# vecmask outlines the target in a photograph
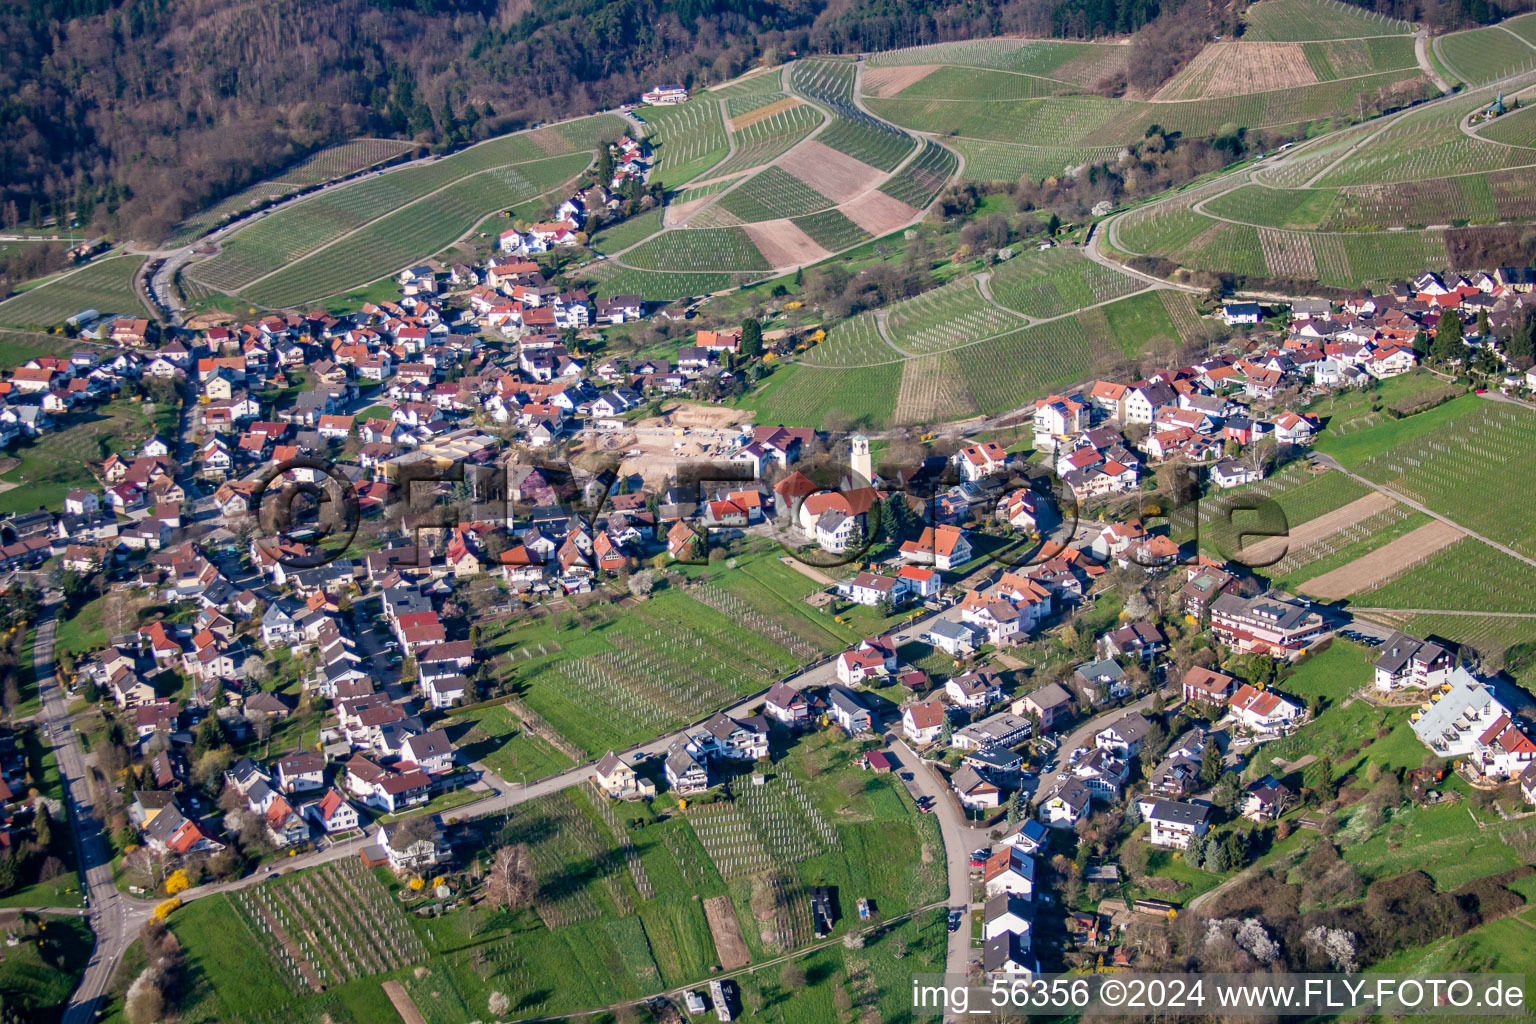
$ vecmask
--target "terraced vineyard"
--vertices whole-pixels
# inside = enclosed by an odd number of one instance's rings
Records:
[[[865,103],[874,112],[906,128],[941,135],[1013,144],[1023,140],[1049,148],[1094,148],[1128,145],[1141,140],[1153,124],[1189,137],[1206,138],[1218,134],[1223,126],[1242,125],[1251,131],[1262,128],[1295,130],[1336,126],[1339,119],[1367,112],[1384,96],[1397,97],[1397,105],[1427,95],[1427,83],[1415,68],[1290,88],[1174,103],[1138,102],[1086,95],[1077,95],[992,103],[966,95],[945,99],[868,98]]]
[[[986,302],[981,295],[974,280],[967,278],[937,288],[896,304],[889,309],[887,327],[891,342],[898,350],[911,355],[928,355],[1005,333],[1019,325],[1018,319]]]
[[[764,73],[749,76],[727,84],[711,87],[706,96],[717,99],[724,98],[732,100],[745,97],[759,97],[780,92],[782,85],[782,76],[779,69],[773,69]]]
[[[680,186],[711,168],[726,155],[728,144],[719,101],[706,94],[675,106],[646,107],[640,112],[647,124],[648,137],[656,158],[654,174],[656,179],[672,187]]]
[[[1087,335],[1076,318],[1069,317],[1023,329],[993,340],[955,350],[953,354],[959,376],[970,382],[970,390],[978,412],[988,414],[1018,407],[1058,386],[1086,377],[1092,368]]]
[[[1495,141],[1517,146],[1536,147],[1536,107],[1525,106],[1505,113],[1492,122],[1480,126],[1477,130],[1481,137]]]
[[[923,140],[921,149],[911,161],[881,186],[879,190],[918,210],[925,209],[946,185],[958,167],[958,160],[952,152],[932,140]]]
[[[978,181],[1015,181],[1028,178],[1037,182],[1052,176],[1067,176],[1071,168],[1087,163],[1100,163],[1115,159],[1121,147],[1085,148],[1042,147],[994,141],[955,138],[946,140],[964,159],[964,179]]]
[[[1090,260],[1076,252],[1061,248],[1022,254],[994,268],[988,286],[993,297],[999,304],[1029,316],[1041,319],[1060,316],[1073,310],[1131,293],[1144,287],[1141,281]]]
[[[767,164],[781,155],[812,132],[825,118],[814,106],[802,104],[794,107],[778,111],[745,127],[733,130],[736,149],[732,155],[709,171],[712,177],[733,174]]]
[[[776,371],[767,383],[739,404],[758,412],[758,422],[782,423],[788,425],[825,427],[829,421],[843,420],[850,425],[877,427],[890,421],[901,376],[902,362],[889,362],[881,365],[855,369],[801,365],[787,366]]]
[[[1248,8],[1245,14],[1247,26],[1244,38],[1259,41],[1295,41],[1389,35],[1411,33],[1413,27],[1406,22],[1388,18],[1336,0],[1264,0]]]
[[[490,170],[464,179],[378,219],[338,241],[242,289],[241,294],[260,305],[279,308],[343,291],[388,275],[451,244],[489,214],[532,199],[573,178],[590,163],[590,155],[581,152]]]
[[[637,269],[680,272],[695,271],[704,267],[749,272],[766,272],[770,265],[741,228],[707,228],[666,231],[624,254],[623,263]]]
[[[811,365],[833,367],[854,367],[889,362],[899,359],[900,355],[887,344],[880,335],[874,313],[867,313],[838,323],[830,331],[827,338],[809,352],[804,361]]]
[[[749,222],[800,216],[836,205],[834,201],[778,166],[770,166],[732,190],[715,204],[714,209],[725,210],[742,221]]]
[[[188,267],[188,275],[221,291],[236,292],[262,276],[282,268],[368,222],[404,208],[412,202],[479,172],[578,152],[571,138],[615,139],[624,133],[625,123],[616,116],[603,114],[532,132],[500,137],[426,164],[366,178],[316,194],[284,210],[262,218],[223,241],[219,255]]]
[[[602,253],[615,253],[639,242],[660,230],[663,210],[658,208],[611,225],[605,225],[592,237],[592,245],[595,250]]]
[[[832,122],[817,135],[817,141],[883,171],[893,171],[911,151],[916,140],[881,120],[871,117],[856,106],[853,99],[855,68],[851,63],[820,60],[805,60],[791,64],[790,79],[792,87],[800,94],[826,107],[832,114]]]
[[[872,237],[869,233],[834,208],[813,215],[795,219],[793,223],[829,252],[837,252],[856,245]]]
[[[637,294],[648,300],[665,301],[686,297],[703,296],[730,289],[745,283],[756,275],[706,271],[684,272],[654,271],[620,266],[611,262],[582,270],[582,278],[595,294],[602,296]]]
[[[966,418],[977,414],[978,410],[970,385],[960,370],[956,352],[948,352],[905,361],[897,395],[893,424],[932,424]]]
[[[1124,69],[1130,56],[1127,48],[1115,45],[1042,40],[1023,40],[1003,38],[980,39],[927,45],[873,54],[868,61],[869,67],[889,67],[938,64],[966,65],[1052,79],[1081,86],[1088,85]]]
[[[1433,40],[1435,47],[1448,69],[1470,85],[1478,85],[1536,68],[1536,49],[1515,33],[1498,26],[1490,26],[1450,34]]]
[[[225,199],[179,224],[163,244],[167,247],[179,246],[203,235],[232,217],[263,204],[320,183],[347,176],[392,159],[417,148],[415,143],[386,139],[359,139],[321,150],[269,179],[255,184]]]
[[[1317,181],[1318,186],[1408,182],[1454,174],[1494,170],[1533,162],[1529,152],[1473,139],[1462,133],[1458,124],[1468,111],[1493,100],[1495,92],[1489,90],[1401,115],[1373,135],[1371,139]]]
[[[1536,468],[1536,414],[1516,407],[1462,400],[1434,411],[1441,431],[1421,435],[1377,454],[1350,463],[1357,472],[1450,517],[1454,521],[1529,556],[1536,555],[1536,525],[1528,515],[1520,488],[1488,488],[1488,480],[1522,480]]]
[[[1441,608],[1449,610],[1479,610],[1509,612],[1536,612],[1536,569],[1486,544],[1467,537],[1435,552],[1424,559],[1403,567],[1403,571],[1352,597],[1353,603],[1363,606],[1397,608]]]
[[[11,326],[49,328],[59,326],[68,318],[87,309],[94,309],[103,314],[116,314],[142,317],[147,315],[133,287],[134,276],[145,261],[143,257],[119,256],[96,261],[82,268],[33,287],[0,303],[0,324]]]

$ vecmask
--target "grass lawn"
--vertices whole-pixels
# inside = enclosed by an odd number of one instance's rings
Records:
[[[20,1013],[19,1020],[48,1024],[61,1019],[64,1006],[74,989],[89,958],[94,942],[89,926],[82,918],[47,916],[40,921],[38,938],[23,940],[18,946],[6,948],[4,957],[0,959],[0,1000],[8,1011]],[[3,926],[8,931],[14,927],[14,922],[8,919]]]
[[[1442,432],[1449,422],[1482,404],[1482,400],[1473,395],[1465,395],[1430,410],[1399,420],[1379,418],[1370,425],[1342,433],[1329,429],[1323,431],[1315,445],[1316,449],[1334,457],[1347,466],[1353,467],[1371,456],[1413,440]]]
[[[1174,892],[1150,886],[1127,884],[1134,898],[1158,899],[1184,906],[1196,897],[1219,884],[1224,876],[1192,867],[1186,863],[1180,851],[1154,847],[1149,849],[1148,864],[1148,878],[1166,879],[1183,887]],[[1145,843],[1147,827],[1140,824],[1127,841],[1129,843]]]
[[[108,638],[103,619],[109,595],[103,595],[83,604],[72,617],[58,620],[55,636],[56,653],[63,652],[78,654],[106,646]]]
[[[74,487],[97,485],[86,463],[100,461],[113,452],[134,447],[157,432],[158,426],[144,411],[140,403],[116,402],[95,410],[66,418],[67,426],[18,444],[12,453],[20,463],[0,475],[0,482],[20,484],[0,494],[0,515],[31,510],[39,506],[60,507],[67,492]]]
[[[504,706],[493,706],[459,715],[452,715],[439,724],[470,761],[482,763],[504,779],[511,781],[535,780],[555,774],[576,763],[538,737],[529,734]]]
[[[392,414],[392,409],[386,406],[380,405],[374,405],[364,409],[355,416],[355,422],[360,424],[369,419],[389,419]]]
[[[1330,706],[1342,701],[1363,687],[1370,684],[1374,677],[1371,667],[1377,656],[1370,648],[1339,638],[1334,638],[1327,649],[1313,656],[1280,682],[1277,689],[1306,700],[1314,696],[1321,696]]]

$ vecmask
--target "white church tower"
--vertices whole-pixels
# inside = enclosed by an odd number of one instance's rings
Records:
[[[850,468],[853,479],[852,486],[856,488],[869,486],[873,483],[872,459],[869,440],[862,435],[856,435],[851,439],[850,456]]]

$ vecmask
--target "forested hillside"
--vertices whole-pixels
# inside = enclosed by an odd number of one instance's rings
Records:
[[[1100,83],[1100,89],[1145,88],[1171,73],[1213,31],[1231,31],[1234,7],[1190,0],[1177,12],[1171,0],[505,0],[21,0],[0,10],[0,214],[0,227],[41,223],[50,217],[150,243],[162,238],[180,219],[325,145],[364,134],[406,138],[444,148],[545,120],[614,105],[659,80],[706,83],[736,75],[758,56],[869,50],[1003,34],[1085,38],[1141,32],[1140,81]],[[1488,15],[1486,0],[1448,0],[1435,16],[1464,17],[1464,4]],[[1376,0],[1397,13],[1403,0]]]

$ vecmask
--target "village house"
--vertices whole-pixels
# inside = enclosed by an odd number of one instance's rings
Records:
[[[594,768],[594,785],[609,798],[625,800],[649,799],[656,794],[655,784],[650,780],[639,776],[630,763],[609,750]]]

